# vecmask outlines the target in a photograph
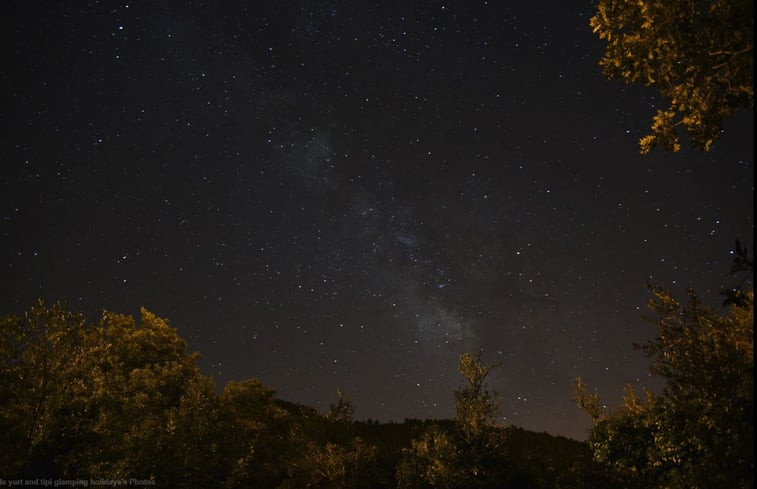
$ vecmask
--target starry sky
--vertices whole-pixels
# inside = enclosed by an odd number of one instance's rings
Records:
[[[0,313],[22,313],[39,298],[64,301],[94,318],[103,308],[137,316],[140,305],[169,320],[200,356],[200,368],[220,384],[256,376],[286,399],[326,410],[340,388],[355,402],[357,419],[441,418],[454,415],[453,389],[463,386],[456,365],[460,354],[483,346],[485,362],[503,362],[489,377],[489,386],[501,394],[503,422],[584,440],[591,422],[572,402],[572,380],[581,375],[614,406],[625,383],[657,385],[647,374],[648,360],[631,345],[654,336],[654,327],[643,320],[649,280],[680,293],[691,285],[712,305],[720,304],[719,290],[734,282],[728,273],[735,238],[753,246],[753,114],[741,112],[728,121],[712,152],[638,154],[637,140],[647,132],[652,114],[666,103],[651,90],[604,79],[597,64],[604,47],[588,27],[593,2],[291,1],[19,1],[4,4],[0,161]]]

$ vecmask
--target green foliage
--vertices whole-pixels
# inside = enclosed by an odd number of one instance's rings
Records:
[[[653,119],[652,132],[640,140],[641,153],[648,153],[656,144],[662,144],[666,150],[679,151],[681,147],[679,126],[685,130],[694,146],[708,151],[719,136],[723,119],[737,110],[753,108],[753,8],[751,0],[709,0],[704,2],[692,0],[600,0],[597,5],[597,12],[589,21],[594,33],[607,42],[606,52],[599,62],[606,76],[657,88],[670,102],[668,107],[657,111]]]
[[[725,315],[703,306],[692,291],[687,306],[680,305],[669,293],[654,287],[650,308],[655,315],[650,319],[657,325],[658,335],[640,348],[656,361],[650,371],[666,380],[667,384],[662,396],[657,397],[648,392],[646,402],[641,402],[629,387],[623,408],[603,416],[592,430],[590,441],[596,460],[608,468],[620,486],[633,487],[698,488],[753,488],[754,437],[753,416],[753,291],[745,292],[741,301],[731,304]]]

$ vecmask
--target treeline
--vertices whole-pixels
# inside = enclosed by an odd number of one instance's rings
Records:
[[[353,405],[341,392],[327,413],[276,398],[274,391],[255,379],[228,383],[219,395],[213,380],[201,374],[196,363],[197,355],[187,353],[185,342],[166,321],[143,309],[139,325],[133,317],[107,312],[95,323],[59,304],[47,305],[41,302],[22,316],[1,317],[0,363],[0,477],[7,479],[61,478],[66,479],[152,479],[162,487],[293,488],[497,487],[505,481],[512,487],[534,488],[563,487],[592,487],[587,476],[596,472],[587,443],[500,426],[493,420],[497,401],[482,383],[488,371],[479,356],[463,355],[459,366],[469,386],[456,392],[458,418],[444,421],[418,420],[384,424],[352,421]]]
[[[161,487],[192,488],[523,488],[753,488],[753,291],[732,290],[725,315],[703,306],[693,294],[685,307],[664,291],[653,289],[652,320],[658,326],[658,337],[639,347],[654,359],[653,373],[665,379],[668,386],[660,396],[647,392],[642,400],[629,387],[624,406],[614,411],[603,409],[598,394],[589,392],[579,378],[575,398],[595,422],[587,443],[500,425],[497,394],[487,389],[486,378],[494,366],[485,365],[479,353],[461,355],[458,368],[466,384],[454,392],[456,415],[452,420],[407,420],[402,424],[352,420],[354,405],[340,392],[326,415],[310,407],[278,399],[273,390],[255,379],[228,383],[219,394],[212,379],[201,374],[184,341],[166,321],[143,309],[139,324],[130,316],[105,312],[98,321],[90,321],[60,304],[39,303],[23,315],[0,317],[0,479],[151,479]]]

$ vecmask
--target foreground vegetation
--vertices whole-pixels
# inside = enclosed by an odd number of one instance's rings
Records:
[[[687,305],[682,305],[667,292],[654,288],[650,305],[658,331],[656,338],[637,347],[655,359],[651,372],[665,379],[666,387],[660,396],[646,389],[642,398],[627,385],[623,407],[611,412],[603,409],[597,393],[589,393],[579,378],[576,388],[578,402],[593,419],[594,425],[589,441],[596,461],[605,467],[615,487],[689,489],[703,488],[746,489],[754,487],[754,362],[753,291],[732,293],[728,298],[728,314],[722,315],[703,305],[692,291]]]
[[[0,446],[0,478],[151,479],[163,487],[292,488],[306,487],[365,488],[404,487],[460,487],[471,482],[508,482],[515,487],[587,487],[584,480],[593,467],[587,443],[500,426],[492,422],[497,402],[482,382],[488,372],[479,356],[463,355],[459,366],[470,385],[456,393],[459,418],[447,421],[409,420],[402,423],[353,422],[353,406],[341,392],[328,414],[276,398],[274,391],[255,379],[229,383],[219,395],[212,380],[201,374],[196,364],[197,354],[187,354],[185,343],[166,321],[143,309],[139,325],[132,317],[106,312],[98,322],[91,322],[60,304],[48,306],[40,302],[23,315],[0,318]]]
[[[197,354],[186,353],[186,344],[168,322],[143,309],[139,325],[132,317],[106,311],[98,321],[90,321],[60,304],[39,303],[23,315],[0,317],[0,474],[3,479],[148,479],[163,487],[288,488],[657,488],[753,488],[753,291],[736,288],[729,293],[725,315],[703,306],[692,292],[688,306],[682,306],[669,293],[654,288],[651,306],[658,336],[639,348],[655,359],[652,372],[666,380],[667,387],[660,396],[647,391],[643,400],[628,387],[624,407],[613,411],[604,410],[596,392],[590,393],[578,378],[575,398],[595,422],[588,444],[498,424],[498,396],[487,389],[486,378],[493,367],[482,362],[481,353],[461,355],[458,367],[466,386],[454,392],[457,416],[451,420],[413,420],[386,424],[352,421],[353,405],[340,391],[328,414],[276,398],[275,391],[255,379],[228,383],[219,395],[213,380],[201,374],[196,364]]]

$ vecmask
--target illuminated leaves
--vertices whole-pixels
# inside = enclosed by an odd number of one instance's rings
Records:
[[[290,434],[286,419],[286,412],[275,403],[275,391],[265,386],[258,379],[248,379],[240,382],[229,382],[220,397],[220,406],[222,430],[222,452],[228,465],[228,472],[226,476],[226,487],[230,488],[255,486],[262,487],[276,486],[273,482],[281,477],[282,467],[274,467],[276,461],[281,458],[290,442],[289,438]]]
[[[376,463],[376,447],[367,444],[357,437],[347,446],[327,442],[323,446],[309,441],[303,454],[295,463],[293,481],[297,487],[332,489],[344,489],[364,487],[372,482],[371,473]]]
[[[464,353],[459,359],[458,370],[468,384],[454,393],[456,406],[455,429],[451,432],[444,431],[438,426],[433,426],[412,442],[411,447],[403,450],[403,459],[398,467],[397,476],[401,488],[429,487],[442,488],[474,487],[478,484],[490,483],[497,478],[490,473],[491,467],[502,467],[502,447],[505,441],[503,427],[495,420],[500,409],[497,396],[486,388],[485,380],[491,370],[499,365],[488,366],[481,360],[482,353],[481,349],[474,355]]]
[[[666,379],[664,394],[658,397],[647,391],[644,402],[627,386],[623,407],[611,413],[595,412],[599,396],[587,394],[580,380],[577,388],[577,399],[596,422],[589,439],[595,458],[612,472],[620,485],[631,487],[662,487],[681,488],[704,487],[751,487],[753,483],[753,360],[753,291],[745,292],[740,301],[731,304],[726,315],[705,307],[691,291],[687,305],[681,305],[670,293],[654,287],[649,307],[655,315],[650,319],[657,327],[657,336],[640,348],[656,361],[651,368],[652,373]]]
[[[584,410],[592,419],[595,425],[605,415],[605,411],[601,402],[599,394],[596,389],[592,392],[588,392],[584,384],[582,377],[578,377],[574,388],[575,392],[575,400],[580,408]]]
[[[681,147],[681,133],[686,132],[692,145],[708,152],[720,133],[723,119],[738,109],[753,109],[753,14],[751,1],[738,0],[682,1],[650,0],[642,1],[620,0],[601,0],[590,23],[593,32],[608,43],[600,64],[606,76],[657,88],[663,96],[670,100],[668,107],[657,111],[649,134],[640,140],[641,153],[647,153],[659,143],[668,151],[679,151]]]
[[[154,478],[162,474],[165,481],[171,480],[165,473],[166,467],[183,467],[186,475],[192,474],[192,467],[183,464],[197,458],[197,449],[191,443],[195,436],[206,436],[198,415],[212,412],[213,384],[199,374],[194,356],[185,353],[185,344],[167,322],[145,310],[141,311],[141,326],[130,317],[106,312],[98,323],[91,323],[58,303],[49,307],[41,302],[22,317],[2,317],[0,340],[0,375],[3,379],[0,412],[3,423],[13,427],[3,433],[3,446],[13,446],[13,456],[2,459],[4,473],[61,476],[133,477]]]
[[[453,436],[437,426],[432,426],[419,437],[411,442],[411,446],[403,451],[403,458],[398,467],[397,471],[398,487],[402,489],[410,489],[431,487],[436,488],[447,488],[451,489],[461,487],[469,477],[461,463],[461,450]]]
[[[486,366],[481,359],[481,350],[475,356],[465,353],[461,355],[458,367],[459,372],[466,380],[468,385],[463,389],[455,390],[456,421],[463,435],[465,442],[470,445],[485,441],[488,429],[496,424],[496,416],[499,410],[499,402],[494,393],[485,388],[485,380],[491,370],[499,365]]]

